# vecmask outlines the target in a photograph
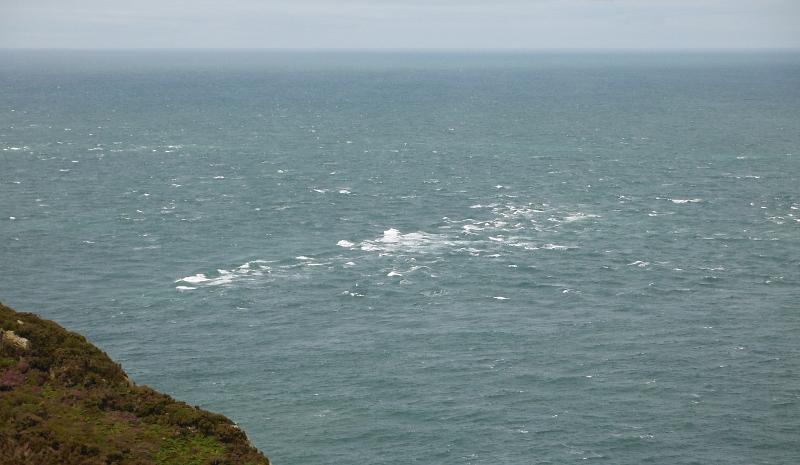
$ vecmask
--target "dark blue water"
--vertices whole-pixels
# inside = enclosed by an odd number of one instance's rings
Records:
[[[484,54],[193,52],[2,52],[0,75],[0,301],[20,311],[34,311],[84,335],[122,364],[132,380],[233,418],[275,463],[568,463],[586,460],[613,463],[792,463],[800,454],[800,351],[797,344],[800,321],[800,59],[797,54]]]

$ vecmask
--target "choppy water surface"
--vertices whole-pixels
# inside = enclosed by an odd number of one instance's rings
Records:
[[[586,460],[613,463],[792,463],[800,453],[799,331],[800,316],[800,57],[795,54],[607,55],[182,53],[3,52],[0,82],[0,301],[21,311],[35,311],[83,334],[121,363],[133,380],[233,418],[275,463],[571,463]]]

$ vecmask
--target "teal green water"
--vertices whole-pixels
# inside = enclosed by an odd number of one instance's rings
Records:
[[[2,52],[0,72],[0,301],[20,311],[34,311],[84,335],[120,362],[133,380],[234,419],[275,464],[340,463],[519,464],[542,463],[793,463],[800,454],[800,348],[800,56],[796,54],[481,54],[210,52]]]

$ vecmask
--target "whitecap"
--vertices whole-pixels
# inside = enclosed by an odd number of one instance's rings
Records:
[[[572,247],[562,245],[552,244],[548,244],[544,246],[545,249],[550,250],[567,250],[571,248]]]
[[[392,271],[386,275],[389,277],[402,276],[402,274],[395,271]]]
[[[569,222],[571,222],[581,220],[587,218],[597,218],[600,216],[598,215],[581,213],[577,213],[569,216],[564,217],[564,221]]]
[[[497,300],[510,300],[510,298],[502,296],[494,296],[493,298]]]
[[[341,240],[337,242],[337,244],[338,246],[348,248],[354,247],[355,245],[354,243],[346,240]]]
[[[182,286],[176,286],[176,289],[179,290],[183,291],[186,290],[193,290],[197,289],[196,287]]]
[[[231,272],[226,270],[217,270],[220,274],[218,277],[213,279],[208,282],[208,285],[213,286],[217,286],[231,283],[237,276],[237,274]]]
[[[208,279],[204,274],[198,274],[196,275],[187,277],[180,279],[174,282],[198,283],[210,281],[209,277]]]
[[[427,252],[453,243],[447,240],[447,236],[439,234],[431,234],[423,232],[415,232],[404,234],[395,228],[391,228],[384,231],[382,236],[374,240],[366,240],[359,244],[360,248],[365,251],[378,251],[390,253],[399,251],[410,252]]]
[[[461,248],[457,249],[457,251],[462,252],[466,252],[470,254],[470,255],[477,256],[484,252],[484,250],[473,248],[475,247],[464,247],[466,248]]]
[[[702,199],[697,198],[695,199],[668,199],[672,202],[676,204],[696,203],[702,201]]]
[[[391,229],[384,231],[383,237],[377,240],[384,243],[396,243],[400,241],[400,237],[401,235],[399,230],[392,228]]]

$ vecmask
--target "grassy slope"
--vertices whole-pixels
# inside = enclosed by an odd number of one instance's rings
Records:
[[[269,460],[250,445],[245,433],[226,417],[199,409],[177,401],[146,386],[137,386],[129,381],[121,367],[82,336],[68,331],[55,323],[28,313],[19,313],[0,303],[0,328],[29,340],[30,348],[17,347],[5,340],[0,346],[0,463],[7,464],[212,464],[236,464],[269,465]]]

